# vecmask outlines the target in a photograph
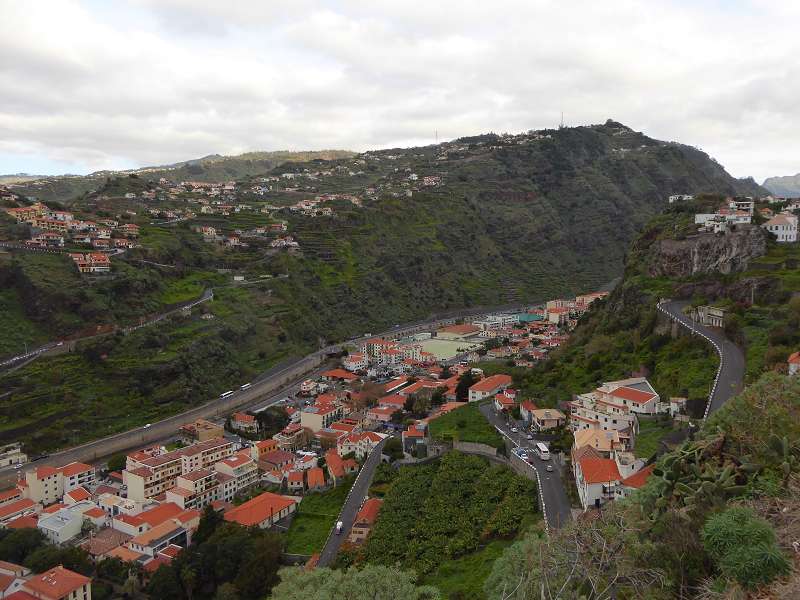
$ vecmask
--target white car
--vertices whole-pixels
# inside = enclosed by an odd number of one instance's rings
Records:
[[[527,434],[526,437],[527,440],[532,440],[533,438],[534,437],[530,434]]]
[[[510,431],[514,433],[518,433],[518,428],[514,427],[512,427]]]

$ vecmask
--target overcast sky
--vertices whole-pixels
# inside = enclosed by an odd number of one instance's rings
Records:
[[[0,0],[0,173],[78,173],[169,163],[214,153],[231,154],[252,150],[365,149],[434,143],[436,130],[441,140],[488,131],[515,132],[558,125],[562,111],[568,125],[599,123],[610,117],[656,138],[683,142],[703,148],[736,176],[786,175],[800,172],[800,1],[741,0],[625,1],[379,0],[364,1],[240,0]]]

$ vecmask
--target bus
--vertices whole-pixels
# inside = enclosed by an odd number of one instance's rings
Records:
[[[234,394],[233,390],[229,390],[221,394],[220,397],[222,399],[226,398]]]
[[[542,442],[538,442],[535,447],[536,453],[541,460],[549,460],[550,454],[548,447]]]

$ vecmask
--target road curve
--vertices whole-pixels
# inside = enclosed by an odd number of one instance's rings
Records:
[[[349,534],[358,512],[367,494],[376,469],[381,460],[382,449],[388,438],[384,438],[372,451],[367,458],[357,476],[356,480],[350,490],[338,517],[337,521],[341,521],[343,525],[340,534],[335,533],[336,522],[330,532],[327,540],[319,558],[318,565],[322,567],[330,566],[334,561],[340,547]]]
[[[720,362],[705,411],[704,420],[711,414],[723,406],[729,399],[742,391],[745,369],[745,358],[741,349],[726,337],[720,329],[707,327],[691,319],[683,313],[683,309],[689,305],[689,301],[663,300],[657,306],[658,310],[665,314],[672,320],[677,322],[693,334],[701,336],[713,345],[718,354]]]

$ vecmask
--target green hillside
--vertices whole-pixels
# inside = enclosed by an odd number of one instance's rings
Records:
[[[0,398],[0,439],[17,439],[50,448],[144,423],[203,401],[285,359],[329,343],[456,308],[540,300],[599,288],[621,274],[626,247],[646,221],[663,208],[668,194],[705,190],[723,193],[760,193],[752,182],[733,179],[716,163],[694,148],[656,141],[611,121],[604,125],[545,131],[511,137],[489,135],[420,148],[384,150],[336,160],[286,163],[262,175],[297,172],[301,185],[321,192],[354,194],[363,200],[360,208],[343,199],[330,201],[333,217],[310,217],[284,208],[270,215],[250,211],[227,216],[199,214],[192,221],[159,226],[140,219],[142,247],[115,258],[113,277],[88,281],[79,277],[66,258],[15,253],[0,263],[0,278],[7,290],[2,299],[10,314],[24,315],[24,320],[7,327],[13,334],[3,348],[6,356],[24,350],[20,346],[113,324],[128,325],[214,288],[214,301],[148,330],[81,343],[76,353],[40,360],[0,379],[0,386],[11,393]],[[288,231],[300,244],[299,252],[274,251],[260,241],[235,250],[204,241],[192,228],[210,224],[226,234],[276,221],[288,222]],[[283,206],[314,195],[280,189],[266,199],[246,199],[254,204]],[[703,368],[714,368],[704,349],[693,350],[696,382],[689,385],[691,395],[700,395]],[[631,349],[636,361],[653,362],[655,352],[678,352],[668,343],[662,349]],[[575,381],[582,385],[599,376],[606,357],[599,351],[590,370]],[[109,195],[122,194],[129,185],[141,185],[141,177],[110,180]],[[303,173],[328,170],[332,176],[312,181]],[[412,173],[420,183],[427,176],[438,177],[437,185],[410,183]],[[232,275],[243,275],[247,285],[234,285]],[[630,368],[628,358],[617,361],[617,370]],[[675,373],[664,373],[660,383],[675,381]],[[74,427],[72,423],[92,423],[94,427]]]

